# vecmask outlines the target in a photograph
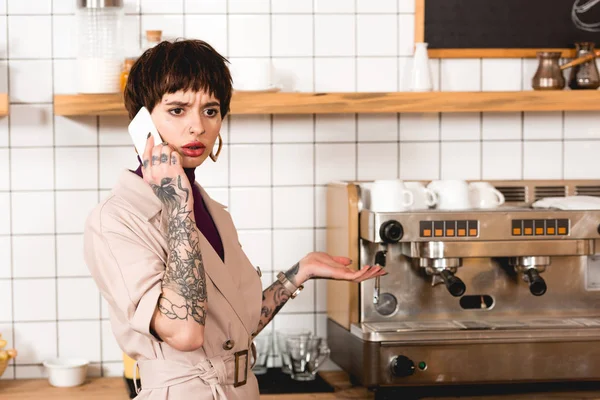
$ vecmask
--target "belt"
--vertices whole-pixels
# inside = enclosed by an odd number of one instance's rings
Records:
[[[226,400],[227,398],[221,385],[231,385],[238,387],[246,384],[248,371],[248,349],[224,357],[218,356],[205,359],[195,365],[172,360],[158,359],[137,361],[133,368],[139,367],[139,372],[142,389],[155,389],[164,388],[186,382],[199,377],[205,384],[210,386],[214,400]],[[136,394],[140,391],[137,387],[137,383],[134,379]],[[239,379],[241,374],[244,380]]]

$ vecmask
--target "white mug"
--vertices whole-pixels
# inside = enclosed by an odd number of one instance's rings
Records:
[[[486,209],[495,208],[505,203],[504,195],[487,182],[473,182],[469,185],[470,195],[470,201],[473,208]]]
[[[436,208],[446,210],[462,210],[471,208],[471,205],[469,195],[469,186],[467,182],[462,180],[437,180],[429,183],[427,187],[437,195],[438,199]]]
[[[413,195],[411,191],[407,190],[403,181],[401,180],[376,180],[370,185],[369,196],[369,210],[376,212],[393,212],[404,211],[410,207],[413,203]]]
[[[437,204],[438,198],[436,193],[419,182],[405,182],[405,187],[412,192],[413,196],[413,203],[410,208],[413,210],[420,210],[427,209]]]

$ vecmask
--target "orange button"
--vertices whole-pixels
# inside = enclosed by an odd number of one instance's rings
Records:
[[[469,232],[469,236],[477,236],[477,229],[470,229]]]
[[[425,229],[423,232],[423,236],[426,237],[431,237],[431,230],[429,229]]]
[[[454,229],[447,229],[446,232],[446,236],[454,236]]]
[[[440,237],[443,236],[443,230],[441,229],[435,229],[434,234],[436,237]]]
[[[513,231],[513,235],[521,235],[521,229],[519,228],[514,228]]]
[[[532,228],[525,228],[524,231],[525,235],[532,235]]]
[[[562,227],[559,227],[558,230],[558,234],[564,235],[565,233],[566,235],[566,228]]]
[[[547,234],[552,235],[556,234],[555,233],[555,228],[553,227],[548,227],[547,230]]]
[[[542,228],[536,228],[536,235],[543,235],[544,231],[544,229]]]
[[[458,236],[466,236],[466,230],[464,229],[458,229]]]

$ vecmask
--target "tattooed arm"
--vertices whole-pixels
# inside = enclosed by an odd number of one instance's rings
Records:
[[[204,267],[199,245],[200,235],[196,226],[193,210],[193,199],[191,185],[183,173],[180,156],[167,145],[158,145],[152,151],[152,165],[146,152],[143,166],[144,176],[163,205],[163,213],[167,213],[168,230],[167,228],[168,257],[162,282],[162,290],[150,326],[152,333],[175,349],[182,351],[194,351],[203,345],[207,304],[206,281]]]
[[[278,280],[269,287],[263,291],[262,300],[261,316],[255,336],[269,323],[290,298],[291,294]],[[299,286],[296,282],[296,276],[299,270],[299,263],[297,263],[285,273],[286,276],[294,285]]]
[[[387,273],[378,266],[373,267],[366,265],[359,270],[355,270],[349,267],[353,261],[346,257],[332,256],[322,252],[313,252],[308,254],[285,273],[286,278],[295,286],[298,287],[308,280],[314,278],[318,278],[342,280],[357,282],[383,275]],[[278,280],[263,292],[263,297],[261,315],[256,335],[269,323],[289,299],[291,294]]]

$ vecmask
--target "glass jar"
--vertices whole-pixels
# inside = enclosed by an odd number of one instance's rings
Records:
[[[120,91],[123,92],[127,83],[127,80],[129,76],[130,71],[133,65],[137,59],[135,58],[126,58],[124,63],[120,81]]]
[[[143,49],[144,51],[149,49],[155,46],[161,42],[162,40],[162,31],[160,30],[147,30],[145,33],[145,37],[143,41]]]
[[[77,51],[77,87],[79,93],[117,93],[120,89],[120,79],[124,57],[123,22],[124,15],[123,0],[77,0],[77,10],[76,14],[78,38]]]

